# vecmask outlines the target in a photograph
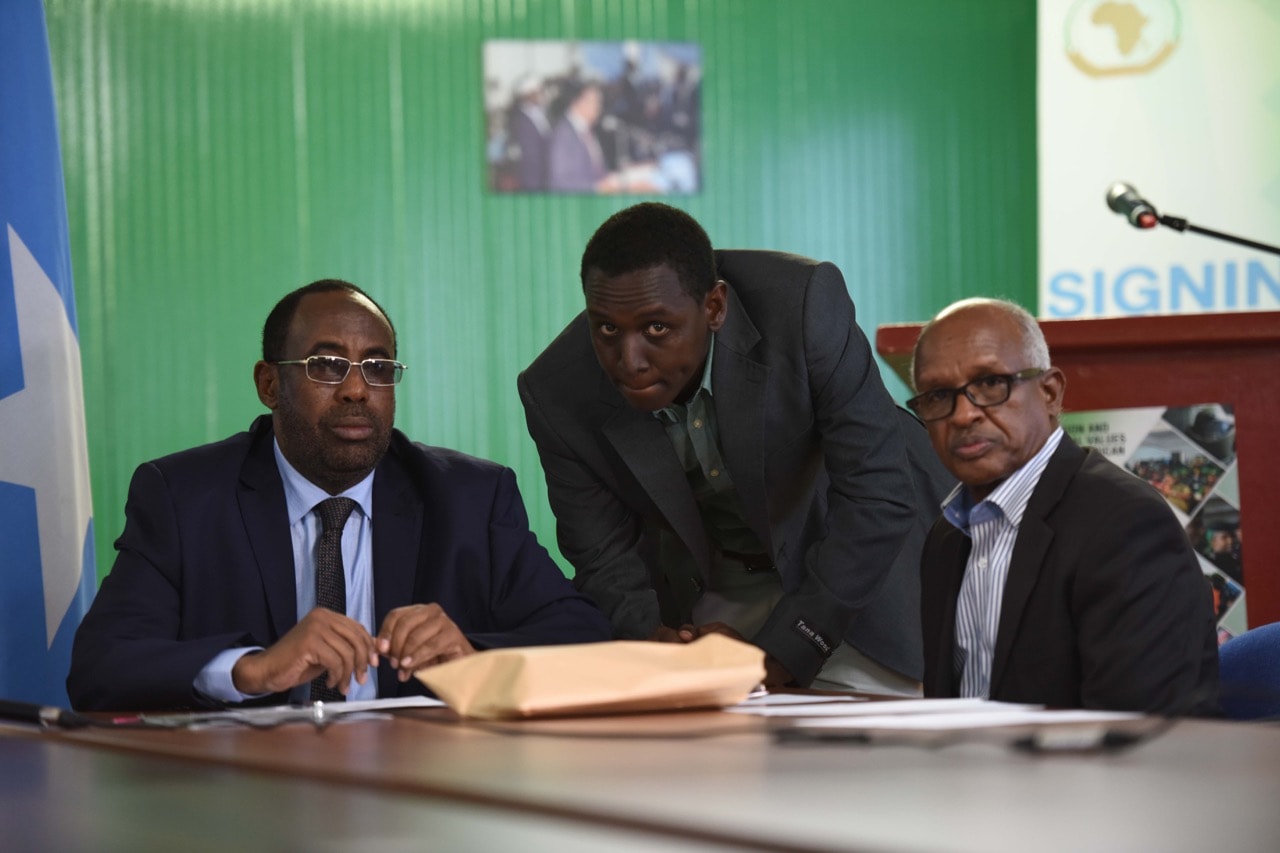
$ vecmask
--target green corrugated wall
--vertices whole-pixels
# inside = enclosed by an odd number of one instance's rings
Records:
[[[779,248],[834,261],[843,269],[868,335],[881,323],[923,319],[954,298],[977,294],[1007,295],[1035,308],[1035,10],[1031,0],[354,0],[45,0],[56,83],[83,357],[99,573],[109,570],[130,474],[141,461],[239,431],[261,410],[250,378],[264,314],[284,292],[318,277],[345,277],[367,288],[393,315],[410,372],[399,392],[399,425],[413,438],[497,459],[516,468],[539,537],[554,551],[554,525],[515,389],[515,375],[581,307],[577,262],[586,239],[604,218],[639,197],[505,196],[486,193],[480,48],[487,37],[697,41],[703,48],[703,191],[669,199],[698,217],[719,247]]]

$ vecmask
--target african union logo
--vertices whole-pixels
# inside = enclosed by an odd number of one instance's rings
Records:
[[[1099,77],[1145,73],[1157,67],[1169,57],[1177,46],[1180,35],[1180,14],[1175,0],[1078,0],[1068,12],[1065,25],[1066,55],[1076,67],[1089,76]]]

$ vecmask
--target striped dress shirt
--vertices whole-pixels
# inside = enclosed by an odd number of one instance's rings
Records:
[[[960,677],[960,696],[965,697],[989,697],[992,661],[1000,618],[1004,588],[1019,527],[1029,499],[1064,433],[1059,426],[1031,459],[995,489],[986,499],[974,504],[967,489],[961,484],[946,500],[943,507],[944,517],[973,540],[957,604],[955,668]]]

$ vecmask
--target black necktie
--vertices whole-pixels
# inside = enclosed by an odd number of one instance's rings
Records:
[[[344,525],[357,503],[349,498],[333,497],[316,504],[315,511],[322,521],[323,528],[316,550],[316,606],[326,608],[341,614],[346,615],[346,593],[341,544]],[[344,701],[344,695],[337,689],[326,687],[327,673],[311,680],[310,697],[312,701]]]

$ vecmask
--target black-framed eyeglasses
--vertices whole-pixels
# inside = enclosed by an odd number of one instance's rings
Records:
[[[1014,383],[1042,376],[1048,370],[1041,368],[1029,368],[1013,374],[997,374],[981,376],[959,387],[936,389],[924,392],[908,400],[906,404],[924,423],[948,418],[954,411],[958,396],[963,393],[971,403],[980,408],[985,408],[1002,404],[1008,400]]]
[[[370,358],[356,363],[344,357],[325,355],[314,355],[304,359],[275,361],[270,363],[278,365],[305,365],[307,379],[323,384],[337,385],[344,382],[353,364],[358,364],[366,383],[371,386],[383,387],[396,385],[401,381],[403,373],[407,366],[395,360],[378,358]]]

